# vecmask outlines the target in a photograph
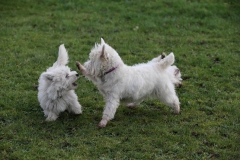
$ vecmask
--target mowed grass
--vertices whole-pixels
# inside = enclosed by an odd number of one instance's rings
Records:
[[[126,159],[240,159],[240,78],[240,3],[236,0],[229,1],[225,0],[161,0],[149,1],[131,0],[113,1],[55,0],[41,1],[19,0],[15,1],[1,0],[0,5],[0,69],[0,159]],[[79,87],[76,92],[83,107],[83,114],[79,116],[63,112],[55,122],[45,122],[45,118],[37,100],[37,91],[34,87],[38,82],[39,75],[56,61],[59,45],[64,43],[69,53],[70,60],[69,66],[76,71],[75,61],[86,62],[89,53],[95,42],[99,42],[102,36],[108,44],[116,49],[126,64],[131,65],[138,63],[146,62],[164,52],[168,54],[174,51],[176,59],[175,64],[181,69],[184,87],[176,89],[181,103],[181,115],[174,115],[171,109],[157,100],[146,100],[137,108],[129,109],[122,105],[118,108],[114,120],[110,121],[105,129],[98,129],[97,125],[101,119],[104,105],[103,99],[94,85],[83,77],[78,80]]]

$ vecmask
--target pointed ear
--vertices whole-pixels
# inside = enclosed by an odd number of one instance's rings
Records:
[[[105,40],[104,42],[103,38],[101,38],[101,44],[105,44]]]
[[[54,77],[55,76],[51,73],[44,73],[43,75],[47,80],[52,81],[53,81]]]
[[[105,60],[106,59],[105,50],[105,45],[103,45],[101,53],[100,59]]]

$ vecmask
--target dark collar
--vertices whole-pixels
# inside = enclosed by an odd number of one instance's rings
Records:
[[[105,75],[113,71],[118,68],[118,64],[117,66],[112,68],[103,74],[104,75]]]

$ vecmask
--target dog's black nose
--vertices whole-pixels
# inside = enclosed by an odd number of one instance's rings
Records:
[[[79,75],[80,74],[76,74],[77,78]]]

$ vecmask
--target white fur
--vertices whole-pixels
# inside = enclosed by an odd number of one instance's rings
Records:
[[[181,80],[182,82],[181,73],[180,71],[176,66],[172,65],[171,66],[167,66],[166,70],[172,83],[179,87],[180,86],[182,85]],[[164,60],[163,55],[164,57],[166,56],[165,53],[164,54],[159,56],[160,57],[155,58],[148,62],[149,63],[155,63],[160,62],[163,58]]]
[[[68,54],[63,44],[59,46],[58,60],[54,63],[52,67],[48,68],[47,71],[42,73],[39,79],[38,94],[38,99],[40,103],[41,108],[44,110],[44,114],[47,118],[45,119],[48,121],[52,121],[56,120],[60,112],[67,110],[76,114],[80,114],[82,113],[81,108],[81,106],[78,101],[78,98],[74,91],[77,87],[76,80],[77,82],[78,76],[78,75],[76,71],[70,71],[70,68],[66,65],[68,62]]]
[[[144,63],[132,66],[128,66],[124,64],[124,63],[116,51],[101,39],[101,44],[96,44],[94,48],[91,50],[88,61],[84,63],[84,66],[77,62],[77,66],[82,73],[97,86],[102,95],[104,96],[106,104],[104,110],[101,122],[99,123],[99,127],[105,127],[108,121],[114,118],[115,113],[119,105],[120,101],[124,101],[131,102],[126,106],[133,107],[139,104],[143,100],[147,98],[157,98],[165,104],[173,108],[175,113],[178,114],[180,111],[180,103],[175,91],[175,87],[173,81],[177,79],[172,75],[170,75],[175,68],[169,68],[174,62],[174,54],[172,53],[163,59],[159,60],[153,60],[147,63]],[[106,73],[114,68],[116,68],[108,73]]]

